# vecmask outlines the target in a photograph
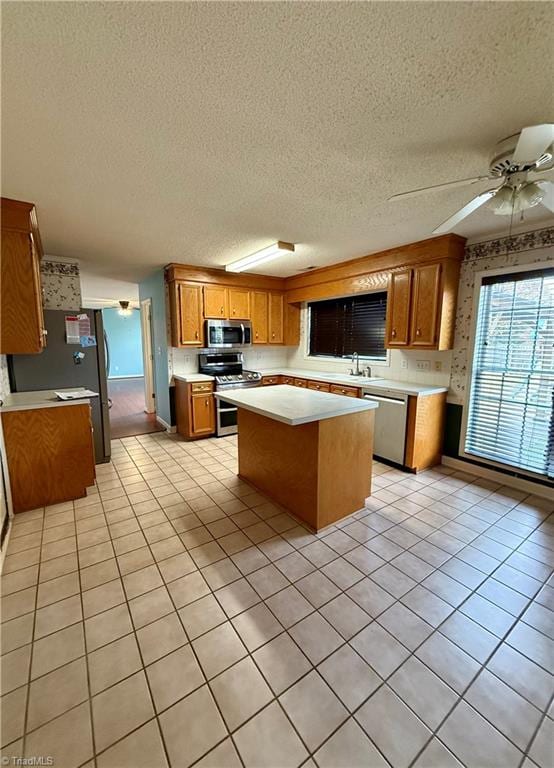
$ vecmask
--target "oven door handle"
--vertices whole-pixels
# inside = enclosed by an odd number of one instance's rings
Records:
[[[237,406],[232,408],[219,408],[217,409],[219,413],[225,413],[234,412],[238,410]]]

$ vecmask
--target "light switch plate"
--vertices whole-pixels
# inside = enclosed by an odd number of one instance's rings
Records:
[[[416,360],[416,370],[421,371],[430,371],[430,361],[420,360]]]
[[[442,370],[442,361],[438,360],[437,359],[434,363],[434,370],[437,372],[441,372]]]
[[[408,362],[406,359],[402,359],[401,364],[401,368],[403,369],[407,369],[408,367]]]

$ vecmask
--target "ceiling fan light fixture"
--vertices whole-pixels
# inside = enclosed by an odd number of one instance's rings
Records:
[[[512,186],[504,185],[497,190],[497,191],[487,204],[487,206],[495,215],[507,215],[511,214],[513,209],[516,191]]]
[[[132,310],[129,306],[130,302],[128,301],[124,301],[120,300],[119,303],[120,307],[118,310],[118,314],[124,317],[129,316],[132,314]]]
[[[275,259],[277,257],[295,251],[295,244],[282,241],[279,241],[267,247],[225,266],[225,271],[236,272],[242,272],[250,268],[255,267],[264,262]]]
[[[516,212],[524,211],[541,203],[544,197],[544,191],[539,185],[534,182],[528,182],[518,192],[516,200],[515,209]]]

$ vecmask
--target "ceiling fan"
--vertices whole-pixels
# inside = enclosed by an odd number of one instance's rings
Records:
[[[393,195],[387,200],[394,201],[441,189],[474,184],[485,181],[502,180],[500,185],[480,193],[445,221],[433,230],[434,235],[450,231],[460,222],[484,204],[498,215],[509,215],[513,213],[520,213],[540,203],[554,213],[554,182],[547,179],[537,178],[536,173],[554,169],[554,124],[542,124],[523,128],[519,134],[515,134],[498,142],[489,165],[488,175],[473,177],[417,189]]]

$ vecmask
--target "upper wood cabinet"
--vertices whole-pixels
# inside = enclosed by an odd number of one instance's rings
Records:
[[[282,344],[284,341],[284,298],[282,294],[269,293],[269,321],[268,325],[269,333],[269,344]]]
[[[387,347],[406,347],[409,343],[409,331],[412,270],[406,270],[401,272],[391,274],[387,302]]]
[[[219,319],[228,318],[229,314],[228,309],[228,289],[222,286],[210,285],[204,287],[203,291],[204,299],[204,317]]]
[[[268,344],[268,293],[264,291],[252,291],[250,296],[253,343],[258,344]]]
[[[412,294],[410,333],[410,342],[412,346],[432,347],[437,344],[437,333],[439,320],[438,311],[440,300],[440,294],[441,264],[432,264],[414,268]]]
[[[39,353],[46,345],[46,332],[44,325],[40,271],[40,260],[42,256],[42,249],[34,204],[1,198],[1,229],[0,338],[0,354],[26,354]]]
[[[387,348],[426,349],[442,350],[451,349],[453,345],[457,289],[460,265],[459,260],[446,260],[441,262],[423,263],[413,268],[391,273],[388,288],[386,336],[386,344]]]
[[[250,293],[248,289],[232,288],[228,288],[228,296],[229,318],[241,320],[250,319],[251,315],[250,304]]]
[[[177,281],[173,281],[169,287],[170,311],[172,346],[178,347],[197,346],[203,346],[202,287],[196,284]]]

